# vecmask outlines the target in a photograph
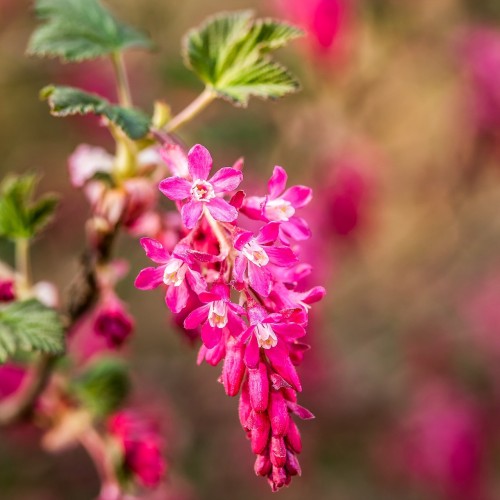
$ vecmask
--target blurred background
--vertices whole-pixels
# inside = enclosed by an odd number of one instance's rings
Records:
[[[125,20],[148,31],[157,44],[156,53],[131,52],[127,57],[135,102],[151,112],[153,99],[162,97],[178,112],[196,96],[202,86],[181,63],[180,40],[185,31],[219,10],[251,7],[261,15],[279,16],[305,27],[309,36],[278,55],[301,79],[304,91],[272,104],[253,100],[246,111],[218,101],[179,134],[188,145],[200,142],[210,149],[218,166],[231,164],[244,155],[248,193],[257,194],[277,164],[287,167],[292,183],[312,185],[316,195],[305,216],[310,217],[315,235],[303,255],[315,264],[314,282],[328,287],[328,296],[314,311],[308,339],[313,346],[300,370],[304,388],[299,402],[314,411],[317,420],[300,423],[305,447],[301,459],[304,475],[277,495],[286,500],[411,500],[416,499],[483,500],[500,499],[500,3],[496,0],[231,0],[142,0],[108,0],[108,4]],[[118,289],[138,321],[135,335],[126,353],[134,369],[135,401],[162,415],[170,464],[168,493],[158,493],[157,498],[264,500],[272,496],[265,481],[253,476],[253,457],[237,418],[237,401],[226,397],[218,381],[219,369],[195,365],[196,347],[171,324],[160,293],[141,293],[131,286],[138,270],[147,264],[137,241],[123,236],[117,253],[131,260],[131,271]],[[30,1],[0,0],[0,173],[34,171],[43,173],[41,189],[63,195],[58,217],[34,247],[34,278],[54,281],[63,291],[76,269],[76,257],[83,249],[87,208],[83,195],[70,189],[66,158],[81,142],[112,148],[110,140],[93,119],[57,119],[50,117],[46,105],[37,99],[39,89],[49,83],[72,84],[114,98],[113,77],[108,61],[71,65],[24,57],[24,50],[35,23]],[[37,432],[17,427],[0,433],[0,499],[5,500],[83,500],[95,497],[99,485],[92,464],[81,448],[50,456],[39,448]],[[12,263],[12,248],[1,245],[0,258]]]

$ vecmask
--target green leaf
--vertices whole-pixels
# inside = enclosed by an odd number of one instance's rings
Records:
[[[58,314],[35,299],[31,299],[26,301],[13,303],[0,310],[0,363],[5,362],[9,356],[13,356],[19,351],[35,351],[53,354],[60,354],[64,351],[63,328]]]
[[[253,19],[252,11],[239,11],[217,15],[209,19],[198,28],[189,31],[184,40],[184,57],[187,66],[194,71],[203,82],[220,96],[231,100],[235,105],[246,106],[250,97],[255,96],[265,99],[270,98],[278,98],[299,89],[299,84],[295,77],[284,67],[271,59],[269,53],[303,34],[302,30],[286,23],[270,19]]]
[[[105,117],[110,121],[122,129],[130,138],[135,140],[143,138],[149,131],[150,123],[149,117],[139,110],[127,108],[112,104],[105,99],[95,94],[88,93],[73,87],[59,86],[54,86],[50,85],[42,89],[40,93],[41,98],[48,100],[49,105],[52,115],[59,117],[78,115],[94,114]]]
[[[54,195],[46,195],[34,201],[33,196],[38,179],[37,175],[31,174],[18,177],[14,176],[7,176],[0,185],[0,235],[13,240],[21,238],[31,238],[40,232],[51,219],[57,206],[58,200]]]
[[[130,388],[130,382],[126,364],[121,360],[111,357],[98,359],[77,379],[73,382],[72,386],[75,394],[82,404],[96,416],[100,417],[104,417],[116,411],[122,404],[129,392]]]
[[[77,62],[92,59],[133,47],[151,48],[152,44],[147,36],[115,18],[98,0],[37,0],[35,9],[37,16],[44,22],[32,35],[27,50],[29,54],[45,57],[59,57],[65,61]]]

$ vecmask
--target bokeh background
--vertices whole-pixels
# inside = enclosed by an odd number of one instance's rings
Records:
[[[275,103],[252,102],[246,111],[219,101],[179,133],[186,144],[203,143],[212,151],[217,165],[227,165],[244,155],[247,181],[256,191],[268,179],[275,163],[286,167],[293,182],[314,186],[316,196],[308,212],[315,234],[305,253],[315,266],[315,281],[328,289],[327,299],[314,310],[309,339],[313,347],[301,368],[304,390],[299,401],[318,417],[301,425],[304,441],[303,476],[277,495],[284,499],[347,500],[492,500],[500,498],[500,5],[497,0],[203,0],[107,0],[122,18],[148,31],[158,46],[155,53],[131,52],[127,57],[135,102],[151,111],[153,99],[161,97],[177,112],[193,99],[202,87],[182,64],[179,41],[186,30],[219,10],[251,7],[261,15],[277,15],[306,27],[310,36],[278,54],[301,78],[304,91]],[[125,354],[134,368],[135,401],[162,416],[170,465],[168,492],[158,493],[157,498],[250,500],[272,498],[266,483],[252,474],[253,458],[237,417],[237,401],[226,397],[217,379],[220,370],[195,364],[196,347],[171,324],[160,293],[138,293],[132,285],[136,272],[147,263],[136,241],[123,237],[118,254],[131,260],[131,272],[119,287],[137,321],[136,333]],[[83,225],[88,212],[83,196],[70,188],[65,159],[80,142],[112,147],[110,141],[91,119],[53,119],[37,96],[39,88],[51,82],[73,84],[113,98],[113,75],[106,61],[76,65],[26,58],[23,53],[35,23],[30,1],[0,0],[0,172],[40,171],[43,175],[41,189],[61,193],[62,203],[56,220],[34,246],[34,278],[54,281],[63,291],[76,269],[76,258],[84,244]],[[39,435],[33,429],[15,428],[0,433],[0,499],[5,500],[81,500],[94,498],[99,485],[92,464],[80,448],[51,456],[38,447]],[[10,263],[13,249],[2,243],[0,257]]]

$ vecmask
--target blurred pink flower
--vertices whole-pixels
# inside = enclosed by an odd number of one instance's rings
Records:
[[[460,52],[463,63],[470,79],[472,96],[472,113],[478,127],[483,131],[493,131],[500,132],[500,30],[485,28],[474,28],[467,33],[460,47]]]
[[[13,279],[0,279],[0,303],[4,302],[10,302],[15,300],[15,284]]]
[[[13,363],[8,363],[0,366],[0,400],[8,397],[17,391],[26,375],[26,370],[22,367]]]
[[[500,270],[496,269],[488,274],[475,285],[470,286],[462,300],[460,310],[468,325],[471,337],[487,356],[493,356],[496,361],[500,356]]]
[[[106,339],[108,347],[113,348],[117,348],[121,346],[132,333],[134,326],[134,320],[127,312],[124,305],[114,293],[115,292],[108,291],[103,298],[97,307],[93,327],[96,334]]]
[[[322,198],[326,206],[327,218],[323,220],[325,228],[338,238],[352,238],[366,228],[369,222],[370,205],[373,200],[376,188],[376,181],[374,173],[369,164],[361,155],[352,153],[344,153],[335,160],[328,161],[324,166],[331,172],[326,189],[318,190],[318,197]]]
[[[485,443],[483,433],[483,421],[477,405],[460,391],[448,383],[434,379],[421,384],[412,396],[412,401],[409,408],[400,418],[395,430],[378,452],[384,456],[385,463],[381,467],[393,468],[388,473],[393,475],[395,470],[404,478],[419,485],[427,491],[439,495],[439,498],[451,500],[479,500],[485,498],[483,479],[483,462],[485,450]]]
[[[108,422],[108,430],[119,443],[123,453],[123,466],[134,475],[142,486],[149,488],[153,488],[159,485],[166,472],[166,462],[163,456],[163,439],[154,423],[131,411],[121,411],[110,418]]]
[[[274,0],[280,15],[306,30],[308,37],[308,41],[315,55],[320,56],[329,56],[342,57],[347,49],[346,36],[351,27],[352,10],[351,1],[347,0]]]

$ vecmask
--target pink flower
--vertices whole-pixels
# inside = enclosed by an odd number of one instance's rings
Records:
[[[0,279],[0,302],[10,302],[16,299],[15,292],[15,284],[13,279]]]
[[[9,363],[4,365],[0,366],[0,400],[8,397],[15,393],[18,390],[27,374],[26,370],[22,367],[13,363]]]
[[[273,244],[278,237],[279,223],[269,223],[261,228],[257,236],[255,238],[252,232],[246,231],[241,232],[235,237],[234,246],[239,252],[235,260],[234,275],[235,280],[240,283],[248,282],[251,287],[263,297],[267,297],[271,291],[272,281],[272,274],[267,265],[274,265],[280,267],[289,267],[297,262],[297,257],[289,247],[283,246],[274,246]]]
[[[297,391],[301,391],[301,385],[296,371],[290,359],[290,350],[288,346],[288,342],[294,342],[305,335],[305,330],[301,325],[294,323],[287,323],[283,315],[277,314],[268,314],[261,306],[255,306],[250,309],[248,313],[250,321],[250,327],[243,332],[240,339],[241,342],[247,342],[246,347],[244,361],[248,368],[257,368],[261,356],[260,349],[264,349],[275,371]]]
[[[308,32],[308,40],[312,47],[316,55],[321,56],[332,54],[337,54],[341,49],[345,49],[347,28],[350,23],[350,0],[276,0],[276,2],[281,14],[302,27]]]
[[[113,167],[113,156],[108,153],[105,149],[84,144],[80,144],[69,158],[68,164],[71,182],[74,187],[83,187],[85,183],[89,181],[96,173],[103,173],[110,174]]]
[[[299,185],[291,187],[285,191],[288,176],[282,167],[275,166],[273,174],[268,183],[268,196],[264,197],[252,196],[245,199],[241,212],[256,220],[276,221],[281,223],[280,229],[285,238],[290,238],[300,241],[309,238],[311,234],[308,226],[305,220],[295,215],[296,210],[303,207],[309,203],[312,197],[312,190],[305,186]]]
[[[175,248],[173,253],[168,252],[159,241],[149,238],[142,238],[141,243],[148,257],[154,262],[161,265],[144,269],[140,272],[135,281],[135,286],[142,290],[149,290],[157,287],[162,283],[167,285],[166,302],[170,309],[175,313],[179,313],[185,306],[187,302],[190,288],[196,293],[200,293],[206,290],[206,283],[203,279],[198,271],[193,268],[196,264],[185,247],[179,245]]]
[[[166,464],[163,454],[163,444],[162,439],[156,428],[151,422],[147,421],[132,411],[122,411],[111,417],[108,423],[109,432],[116,438],[120,445],[123,455],[123,467],[134,475],[142,486],[149,488],[154,488],[159,485],[166,472]]]
[[[106,297],[102,300],[98,307],[94,322],[94,332],[98,335],[105,338],[109,348],[116,348],[122,345],[132,333],[134,326],[133,318],[127,313],[123,304],[114,293],[108,292]]]
[[[198,144],[193,147],[188,153],[188,167],[190,180],[178,176],[165,179],[160,183],[159,188],[162,193],[170,199],[176,201],[189,200],[183,206],[181,212],[184,225],[189,229],[193,228],[201,216],[205,207],[215,220],[223,222],[232,222],[237,218],[238,212],[235,208],[218,195],[233,191],[237,188],[243,178],[241,172],[229,167],[222,168],[211,178],[207,180],[209,174],[212,167],[212,159],[207,149]]]
[[[500,31],[489,28],[474,28],[468,33],[460,49],[460,54],[468,72],[472,89],[472,110],[477,126],[484,131],[499,131],[500,125]]]
[[[245,314],[245,310],[240,306],[231,302],[229,295],[229,286],[222,284],[215,284],[210,292],[204,292],[199,295],[199,300],[204,304],[195,309],[188,315],[184,321],[184,326],[187,330],[196,328],[203,322],[201,333],[203,342],[208,349],[215,347],[220,341],[223,329],[227,326],[233,331],[235,330],[234,324],[237,320],[236,316],[239,314]]]

